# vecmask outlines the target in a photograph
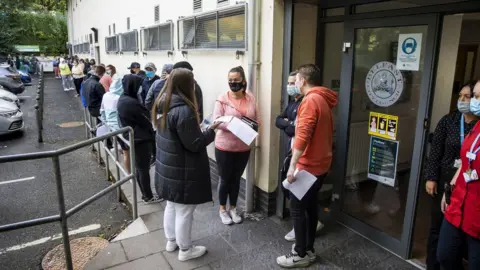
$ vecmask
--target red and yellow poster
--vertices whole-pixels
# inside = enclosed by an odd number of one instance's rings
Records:
[[[398,129],[398,116],[388,115],[374,112],[370,112],[368,131],[369,135],[375,136],[392,140],[396,140],[397,133]]]

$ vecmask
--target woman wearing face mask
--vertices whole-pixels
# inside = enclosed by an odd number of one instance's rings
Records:
[[[141,96],[142,102],[145,106],[145,101],[149,90],[154,83],[156,81],[160,79],[160,78],[156,73],[157,70],[155,64],[150,62],[145,65],[145,77],[143,80],[142,85],[142,89]]]
[[[248,161],[251,147],[247,145],[228,130],[225,124],[220,124],[215,141],[215,153],[219,174],[219,190],[218,188],[220,208],[219,214],[224,225],[230,225],[234,223],[241,223],[242,219],[237,212],[236,208],[240,185],[240,179],[244,171]],[[254,97],[250,92],[246,91],[247,87],[247,83],[245,73],[242,67],[240,66],[231,69],[228,75],[228,82],[230,89],[227,93],[220,95],[216,101],[213,116],[213,120],[223,116],[232,116],[240,119],[244,116],[258,122],[256,102]],[[227,198],[229,199],[230,207],[227,212],[226,206]]]
[[[80,94],[80,88],[83,81],[83,79],[85,76],[83,72],[84,70],[84,66],[83,61],[81,62],[75,59],[73,63],[72,74],[76,91],[77,91],[76,97],[78,97]]]
[[[460,148],[465,137],[472,129],[479,118],[470,111],[470,102],[473,96],[473,90],[474,84],[471,82],[464,85],[460,91],[457,103],[457,111],[444,116],[439,122],[433,135],[432,145],[425,171],[426,187],[427,193],[431,196],[432,206],[430,217],[431,221],[427,247],[427,270],[440,270],[440,265],[437,260],[437,246],[442,222],[444,217],[440,207],[440,204],[444,190],[444,185],[450,181],[461,164]]]

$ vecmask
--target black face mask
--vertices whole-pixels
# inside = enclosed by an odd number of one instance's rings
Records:
[[[244,87],[242,82],[229,82],[229,86],[230,88],[233,92],[237,92],[243,89],[243,87]]]
[[[130,71],[131,74],[136,74],[134,70],[132,68]]]

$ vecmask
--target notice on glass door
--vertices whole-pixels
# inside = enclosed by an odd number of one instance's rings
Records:
[[[372,136],[370,142],[369,159],[368,166],[368,178],[376,181],[380,182],[389,186],[395,187],[396,182],[396,176],[398,155],[398,151],[399,141],[393,141],[382,138]]]
[[[370,112],[368,134],[374,136],[380,137],[392,140],[396,140],[397,133],[398,127],[398,116],[383,114],[374,112]]]
[[[396,62],[397,69],[401,70],[418,71],[420,66],[421,49],[422,41],[422,33],[413,33],[411,34],[400,34],[399,37],[397,53],[397,64]]]

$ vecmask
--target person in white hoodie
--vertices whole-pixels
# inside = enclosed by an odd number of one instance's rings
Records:
[[[105,93],[102,100],[100,111],[100,117],[102,122],[108,126],[111,131],[115,131],[120,129],[117,106],[119,98],[123,93],[122,79],[116,72],[116,68],[112,65],[108,65],[106,68],[106,74],[112,77],[112,82],[110,86],[110,91]],[[129,150],[126,144],[120,139],[118,139],[119,144],[120,144],[123,151],[125,168],[128,173],[130,173],[130,159]]]

